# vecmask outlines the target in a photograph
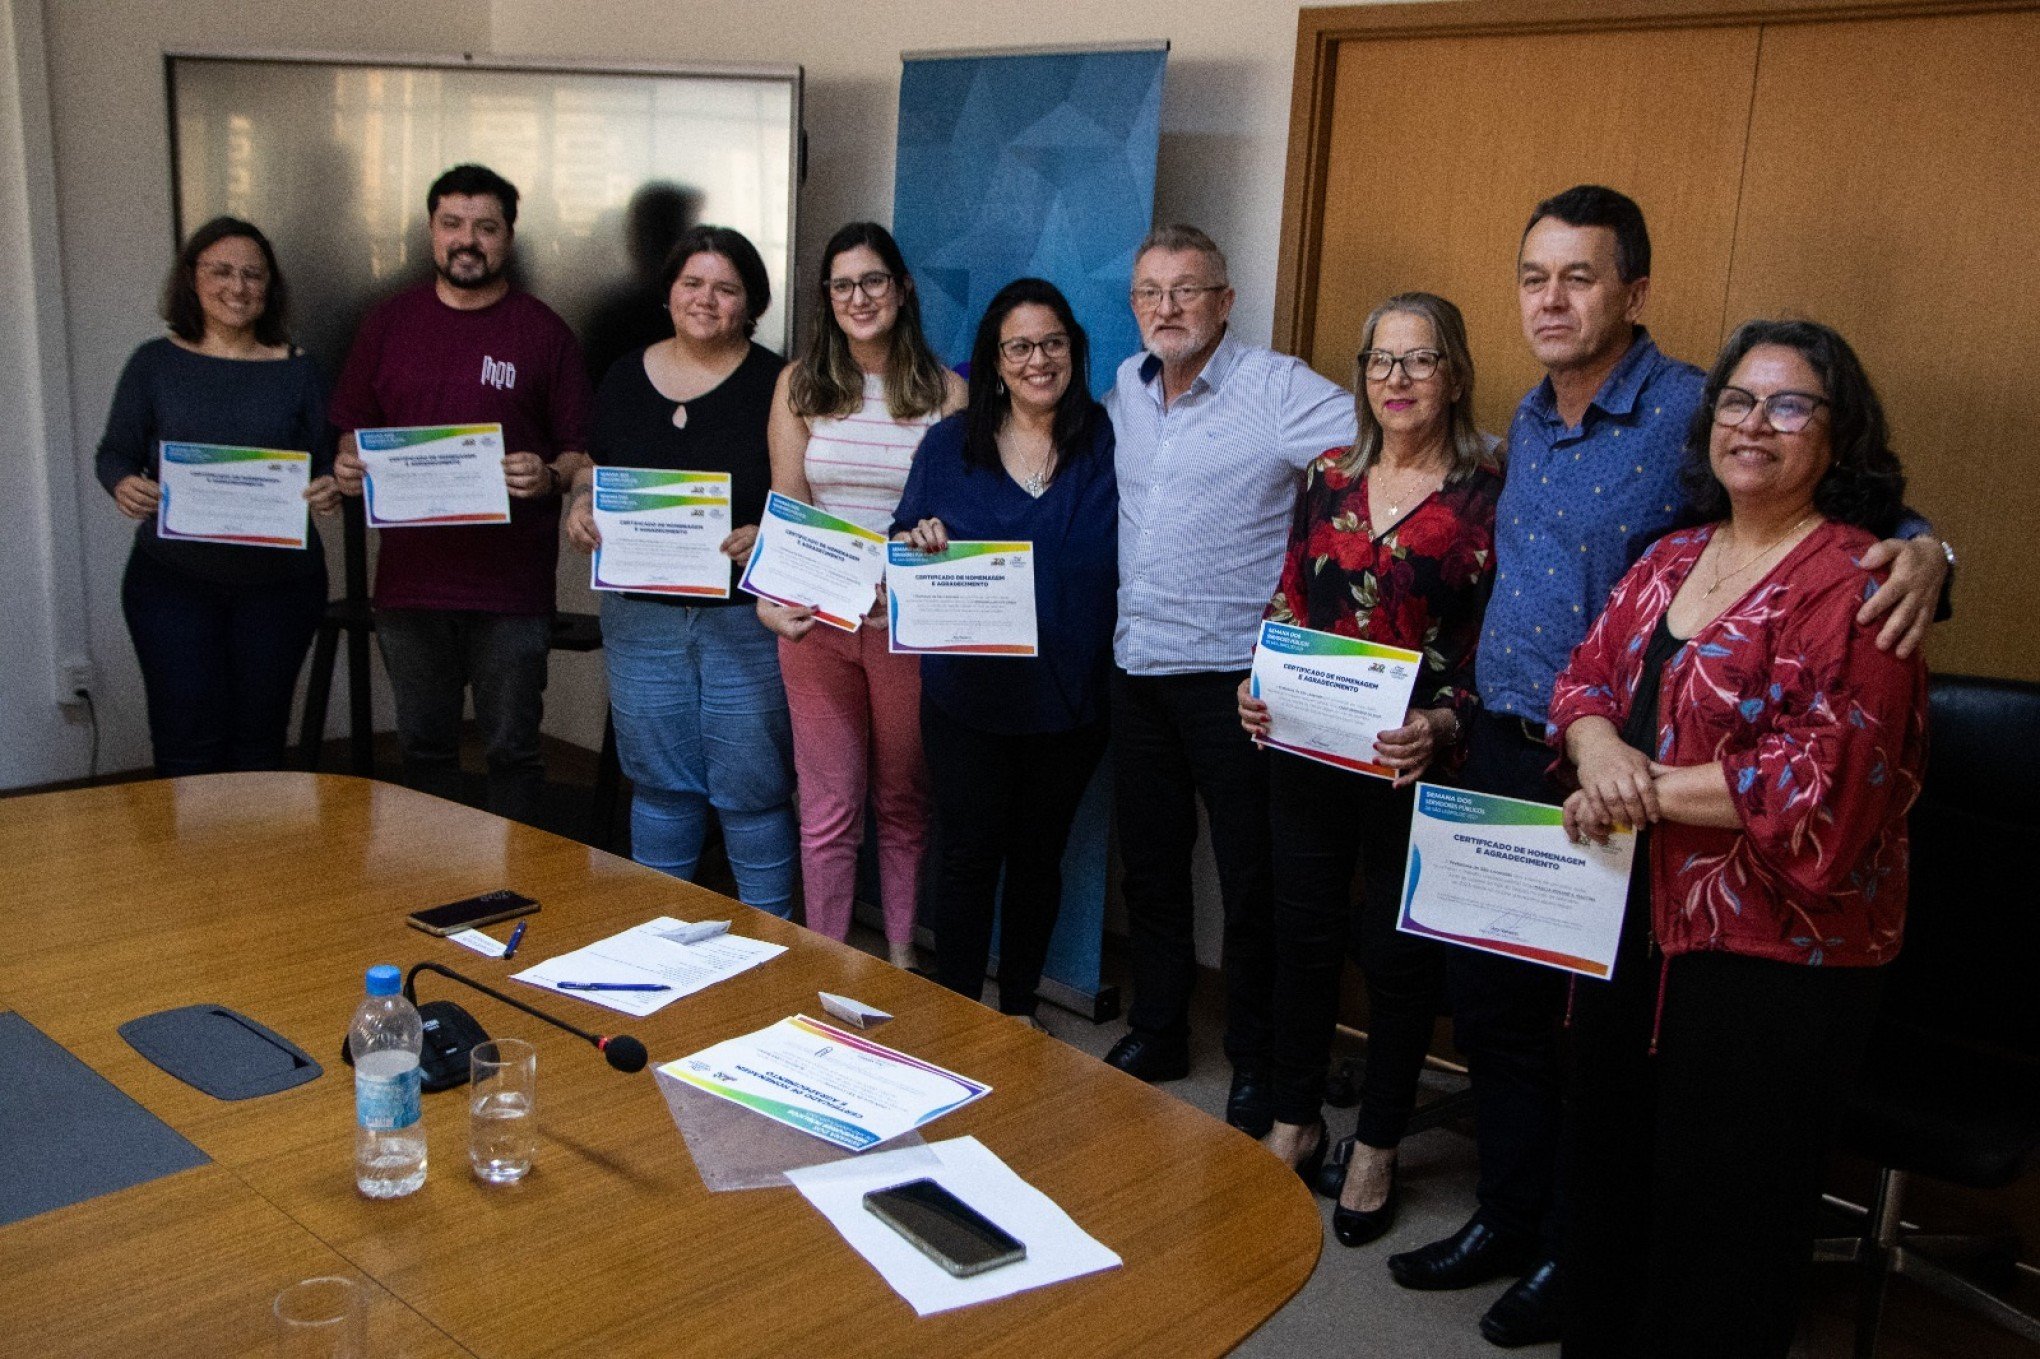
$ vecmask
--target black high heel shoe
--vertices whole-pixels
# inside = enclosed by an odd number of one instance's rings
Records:
[[[1333,1144],[1320,1169],[1313,1187],[1316,1194],[1329,1199],[1336,1199],[1341,1195],[1347,1165],[1357,1139],[1353,1134],[1339,1139]]]
[[[1332,1221],[1334,1236],[1345,1247],[1356,1247],[1370,1243],[1383,1235],[1392,1227],[1399,1209],[1399,1160],[1391,1164],[1388,1189],[1383,1201],[1378,1207],[1368,1210],[1350,1210],[1341,1204],[1335,1205]]]
[[[1316,1145],[1296,1166],[1296,1171],[1306,1187],[1314,1189],[1330,1146],[1329,1131],[1321,1116],[1316,1123],[1318,1134]]]

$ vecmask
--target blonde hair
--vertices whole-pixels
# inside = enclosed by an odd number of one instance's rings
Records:
[[[1492,463],[1488,440],[1479,432],[1474,415],[1474,368],[1461,311],[1451,301],[1430,292],[1414,291],[1393,296],[1375,308],[1364,321],[1359,353],[1371,349],[1379,322],[1391,313],[1417,316],[1430,323],[1435,343],[1442,355],[1440,372],[1459,387],[1447,410],[1447,485],[1464,480],[1480,467]],[[1356,357],[1355,390],[1357,434],[1354,443],[1336,465],[1349,478],[1358,479],[1380,455],[1384,432],[1367,399],[1364,364]]]

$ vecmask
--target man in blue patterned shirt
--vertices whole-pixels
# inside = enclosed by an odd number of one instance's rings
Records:
[[[1496,521],[1497,583],[1482,628],[1476,671],[1483,709],[1471,726],[1464,783],[1483,792],[1549,802],[1559,798],[1547,782],[1546,709],[1552,683],[1601,610],[1612,587],[1646,546],[1687,515],[1676,474],[1705,380],[1701,369],[1663,354],[1640,323],[1650,284],[1650,241],[1639,206],[1615,190],[1584,184],[1544,201],[1533,212],[1520,245],[1517,272],[1523,334],[1548,375],[1519,405],[1508,435],[1507,477]],[[1557,1167],[1562,1077],[1557,1035],[1568,977],[1560,971],[1471,949],[1452,949],[1448,958],[1456,1044],[1468,1058],[1475,1094],[1479,1170],[1475,1216],[1453,1236],[1389,1259],[1392,1275],[1408,1288],[1459,1288],[1512,1274],[1522,1275],[1481,1320],[1482,1334],[1499,1345],[1521,1345],[1557,1337]],[[1889,583],[1864,605],[1863,622],[1885,617],[1878,644],[1909,654],[1931,623],[1950,559],[1916,518],[1902,528],[1909,540],[1880,543],[1865,564],[1892,567]],[[1639,754],[1637,774],[1647,792],[1648,772]]]

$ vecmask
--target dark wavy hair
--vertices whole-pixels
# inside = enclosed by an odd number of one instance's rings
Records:
[[[1090,395],[1088,338],[1062,293],[1049,281],[1028,276],[1009,283],[994,296],[978,326],[973,344],[965,421],[963,459],[967,466],[994,469],[1002,466],[996,438],[1011,412],[1011,398],[1000,372],[999,338],[1004,320],[1019,306],[1033,304],[1050,309],[1069,337],[1070,381],[1056,408],[1052,426],[1052,439],[1057,458],[1050,482],[1068,461],[1091,452],[1096,420],[1103,418],[1102,406]]]
[[[1824,516],[1888,537],[1897,529],[1906,481],[1900,461],[1889,446],[1888,427],[1882,405],[1855,352],[1836,330],[1810,320],[1747,320],[1733,333],[1708,374],[1700,403],[1688,431],[1679,480],[1692,508],[1705,519],[1722,519],[1730,509],[1727,493],[1713,473],[1710,456],[1715,401],[1739,364],[1753,348],[1763,345],[1784,346],[1801,355],[1819,378],[1827,403],[1831,465],[1814,490],[1813,505]]]
[[[926,341],[915,284],[896,240],[884,226],[869,221],[849,223],[834,233],[822,251],[817,278],[819,309],[789,378],[788,397],[793,413],[805,417],[849,417],[863,406],[864,376],[851,353],[849,339],[837,320],[828,287],[836,257],[861,246],[874,251],[893,278],[898,295],[897,315],[890,336],[885,381],[887,412],[895,420],[913,419],[940,411],[948,395],[944,365]]]
[[[667,256],[660,273],[659,284],[662,303],[670,294],[673,286],[692,256],[704,253],[717,255],[728,261],[739,277],[745,289],[746,321],[743,333],[748,337],[755,332],[757,321],[771,305],[771,289],[768,271],[759,253],[747,237],[733,228],[703,224],[691,227],[682,233]]]
[[[196,287],[196,263],[205,250],[222,240],[241,236],[253,241],[262,252],[269,274],[264,309],[253,324],[256,341],[267,346],[288,344],[288,287],[271,243],[260,229],[243,219],[219,215],[198,228],[183,244],[165,282],[158,311],[173,334],[193,345],[204,340],[205,320]]]

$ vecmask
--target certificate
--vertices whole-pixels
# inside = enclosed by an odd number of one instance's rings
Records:
[[[667,1075],[845,1149],[858,1151],[924,1125],[989,1093],[990,1087],[802,1015],[712,1046],[657,1068]]]
[[[745,592],[786,605],[812,607],[818,620],[845,631],[854,631],[876,601],[876,589],[884,577],[886,537],[776,492],[770,492],[756,542],[738,587]]]
[[[166,441],[160,445],[157,531],[160,538],[215,542],[287,549],[305,549],[308,541],[308,507],[303,495],[309,483],[310,457],[308,452],[246,448]]]
[[[591,560],[591,588],[600,591],[628,590],[679,596],[725,599],[729,596],[731,563],[719,548],[731,531],[730,476],[725,473],[702,473],[606,466],[594,468],[592,508],[601,541]]]
[[[894,653],[929,653],[1031,657],[1038,654],[1032,542],[951,542],[942,553],[927,554],[900,542],[889,543],[886,577],[889,613],[889,650]]]
[[[500,424],[462,426],[364,429],[355,432],[356,447],[365,469],[367,523],[376,528],[509,523],[509,498],[502,465],[504,450]]]
[[[1603,979],[1612,977],[1636,839],[1634,830],[1618,830],[1605,845],[1571,843],[1563,829],[1560,807],[1429,784],[1418,784],[1398,927],[1403,931]]]
[[[1423,658],[1417,652],[1270,621],[1263,621],[1251,671],[1251,692],[1269,705],[1270,727],[1261,744],[1341,768],[1393,779],[1395,771],[1377,762],[1373,744],[1379,732],[1403,727]]]

